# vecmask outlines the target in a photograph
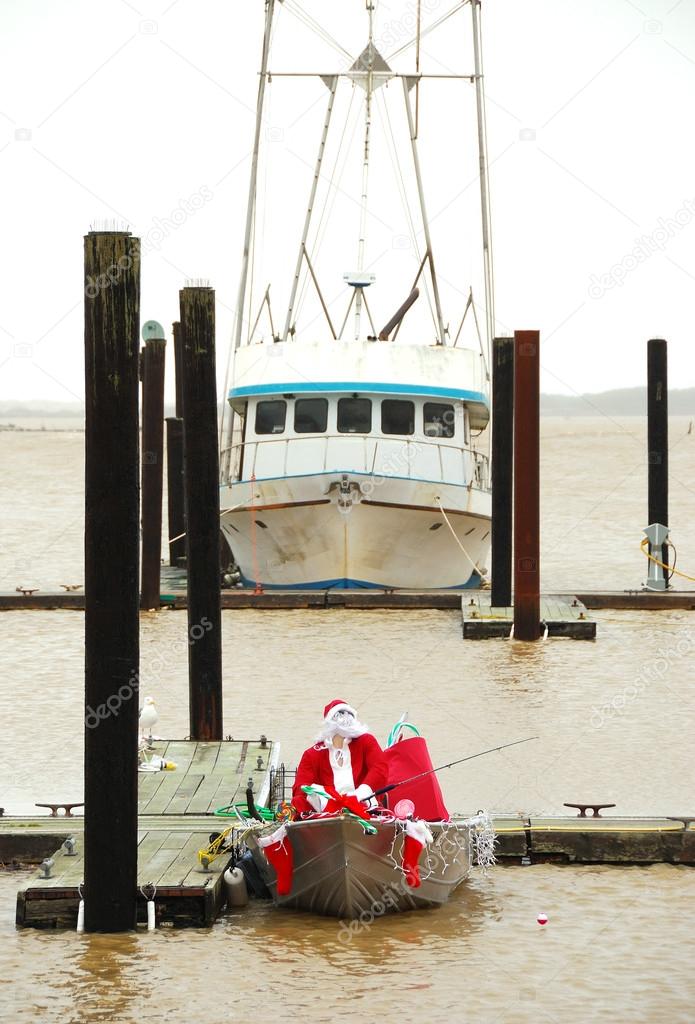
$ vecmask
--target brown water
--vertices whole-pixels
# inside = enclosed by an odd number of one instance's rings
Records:
[[[638,589],[647,573],[646,560],[638,548],[647,516],[646,422],[637,417],[603,418],[549,418],[542,422],[541,470],[542,474],[542,564],[543,588],[546,592],[591,589]],[[14,590],[17,585],[58,591],[61,584],[83,583],[83,433],[41,431],[21,433],[0,431],[0,470],[2,474],[0,554],[0,590]],[[670,501],[671,537],[678,550],[681,569],[695,577],[695,433],[687,434],[691,421],[685,417],[670,418]],[[675,579],[678,588],[694,589],[695,583]],[[452,542],[452,557],[464,558]]]
[[[695,984],[691,979],[691,901],[695,895],[695,872],[686,868],[582,868],[537,866],[496,869],[485,878],[476,877],[439,911],[381,919],[346,943],[337,922],[255,906],[220,922],[211,930],[108,937],[14,931],[14,897],[22,877],[0,873],[0,1020],[93,1022],[248,1017],[262,1019],[429,1021],[695,1021]],[[530,645],[507,641],[463,644],[457,613],[325,611],[224,613],[225,730],[238,737],[266,732],[282,740],[284,759],[291,765],[315,730],[321,706],[333,696],[349,699],[380,738],[406,707],[428,737],[435,763],[531,734],[541,739],[443,773],[443,788],[451,809],[561,813],[564,800],[615,801],[618,814],[695,814],[693,672],[695,621],[691,613],[601,613],[597,643],[555,641]],[[544,425],[543,565],[545,589],[637,588],[646,570],[638,546],[645,515],[642,423],[601,420],[546,421]],[[81,785],[83,615],[70,612],[12,612],[0,616],[3,683],[0,693],[0,802],[9,812],[30,810],[35,800],[80,799]],[[3,476],[0,590],[33,583],[47,589],[81,581],[81,434],[0,435]],[[187,669],[176,642],[186,638],[185,613],[168,611],[142,619],[143,687],[157,697],[162,735],[187,734]],[[678,420],[673,426],[671,523],[683,568],[695,576],[695,439]],[[551,918],[544,930],[535,921],[540,910]]]

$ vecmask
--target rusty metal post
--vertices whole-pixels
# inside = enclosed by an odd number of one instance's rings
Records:
[[[498,337],[493,340],[492,371],[492,468],[491,603],[493,607],[510,607],[512,602],[513,448],[514,424],[514,337]]]
[[[135,929],[137,897],[137,822],[139,667],[139,485],[138,388],[140,276],[140,241],[126,232],[90,232],[84,239],[85,296],[85,638],[84,873],[85,930],[89,932],[119,932]]]
[[[219,569],[219,465],[215,355],[215,291],[208,287],[185,287],[180,293],[180,312],[182,341],[185,497],[186,507],[186,558],[188,581],[189,669],[190,733],[193,739],[213,741],[223,739],[220,582]]]
[[[648,386],[648,524],[659,524],[668,528],[668,390],[667,367],[667,342],[662,339],[652,339],[648,341],[647,354]],[[650,544],[649,552],[668,566],[668,544],[662,544],[653,551]],[[657,567],[668,585],[669,570]]]
[[[143,399],[141,492],[142,508],[142,539],[141,608],[146,609],[160,609],[160,588],[163,476],[164,387],[166,340],[162,338],[151,338],[146,341],[142,356],[142,387]]]
[[[537,640],[540,636],[540,542],[539,439],[539,388],[540,364],[538,331],[514,331],[514,464],[513,469],[514,517],[514,637],[519,640]]]

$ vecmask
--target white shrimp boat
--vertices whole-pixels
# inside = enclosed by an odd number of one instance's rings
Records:
[[[479,0],[455,7],[471,8],[471,67],[464,74],[430,75],[420,70],[420,37],[433,26],[417,25],[414,68],[397,72],[378,48],[374,24],[376,1],[368,0],[367,46],[345,71],[314,73],[318,99],[324,91],[326,107],[299,247],[289,250],[288,301],[282,329],[273,321],[269,284],[257,302],[251,292],[260,146],[267,81],[301,73],[276,71],[269,65],[275,1],[266,0],[265,29],[242,270],[222,429],[220,522],[245,585],[284,588],[462,588],[480,585],[489,551],[491,502],[489,460],[489,353],[494,324]],[[429,77],[460,79],[450,85],[474,90],[482,221],[480,268],[484,297],[480,315],[467,281],[461,327],[450,335],[436,273],[418,147],[418,99]],[[367,258],[368,187],[375,98],[387,84],[401,111],[421,229],[413,231],[413,272],[397,294],[381,294]],[[328,302],[319,286],[323,267],[315,262],[315,216],[335,102],[342,88],[359,95],[365,115],[360,141],[361,191],[356,268],[344,274],[342,293]],[[422,288],[426,293],[433,320],[408,336],[409,311]],[[323,325],[303,324],[298,310],[305,285],[319,302]],[[379,331],[369,304],[378,302],[392,317]],[[464,347],[462,340],[472,333],[477,347]]]

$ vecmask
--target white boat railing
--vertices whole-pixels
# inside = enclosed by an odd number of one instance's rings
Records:
[[[221,455],[230,454],[231,482],[256,478],[310,475],[317,473],[349,471],[370,475],[387,476],[418,480],[423,479],[487,489],[489,485],[489,471],[488,456],[474,449],[446,443],[441,440],[380,438],[370,435],[332,434],[267,438],[235,443],[223,449]]]

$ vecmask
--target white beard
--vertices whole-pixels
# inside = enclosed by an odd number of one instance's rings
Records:
[[[355,739],[369,732],[369,727],[355,719],[349,725],[332,721],[325,723],[316,737],[315,742],[320,745],[330,746],[333,739],[337,734],[347,739]]]

